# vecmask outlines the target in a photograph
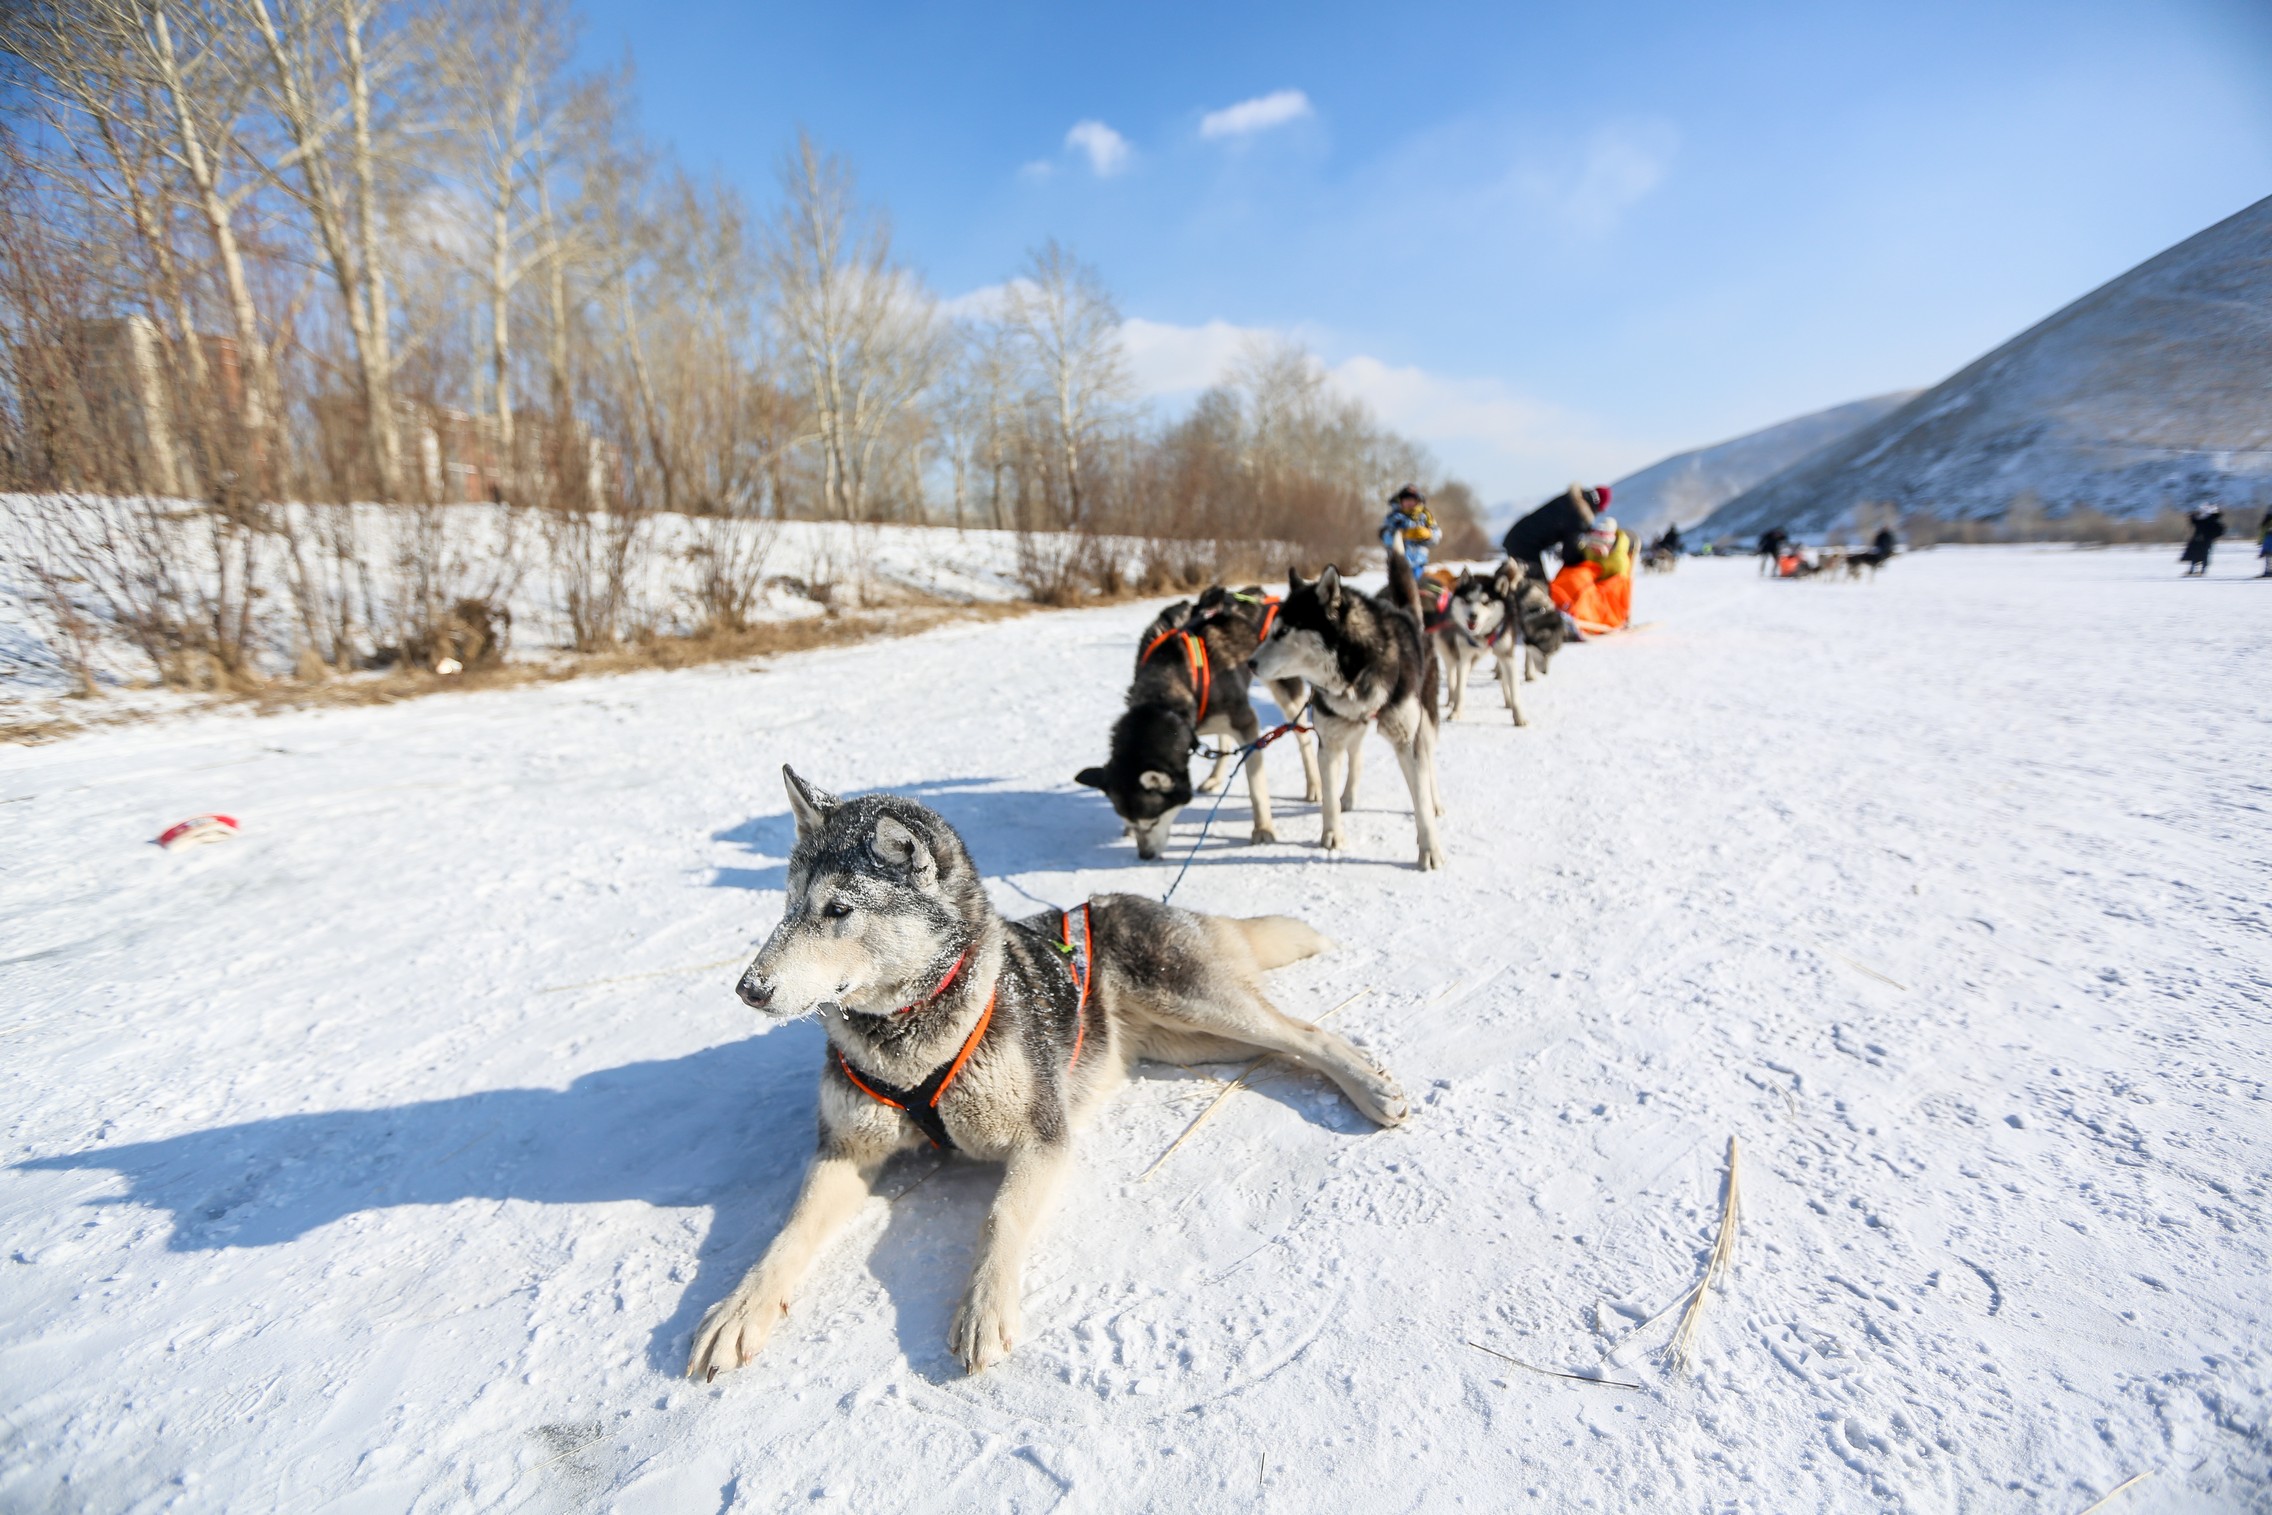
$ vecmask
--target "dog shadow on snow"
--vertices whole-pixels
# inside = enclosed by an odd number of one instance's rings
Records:
[[[876,790],[915,800],[938,812],[962,835],[982,878],[995,879],[1032,872],[1068,872],[1139,861],[1110,804],[1092,789],[1059,790],[999,787],[1003,780],[971,777],[928,781]],[[786,889],[786,861],[795,841],[794,818],[786,808],[714,833],[711,840],[739,845],[764,865],[715,867],[711,887],[778,892]],[[1252,814],[1242,782],[1235,785],[1193,861],[1195,869],[1255,860],[1246,840]],[[1179,866],[1216,799],[1201,794],[1178,821],[1166,860]],[[1274,792],[1281,838],[1295,839],[1315,830],[1314,805]]]
[[[712,1223],[695,1256],[674,1309],[652,1327],[647,1357],[658,1373],[679,1373],[702,1312],[729,1292],[786,1219],[811,1150],[824,1039],[817,1021],[804,1020],[683,1056],[631,1063],[586,1074],[563,1089],[507,1088],[370,1109],[295,1114],[21,1161],[18,1171],[115,1172],[126,1192],[87,1203],[139,1206],[171,1214],[170,1251],[203,1252],[290,1245],[322,1226],[367,1212],[477,1200],[577,1206],[634,1201],[662,1209],[709,1209]],[[902,1351],[913,1368],[934,1381],[960,1374],[944,1343],[1001,1170],[995,1165],[943,1159],[926,1149],[896,1157],[884,1169],[877,1191],[898,1198],[865,1264],[890,1298]],[[807,1302],[826,1271],[859,1264],[857,1239],[819,1262]],[[1360,1129],[1358,1117],[1326,1118],[1288,1099],[1298,1115],[1336,1129]],[[485,1222],[462,1215],[446,1223],[458,1230]]]

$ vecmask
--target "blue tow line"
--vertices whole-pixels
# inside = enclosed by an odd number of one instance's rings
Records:
[[[1248,759],[1255,753],[1286,734],[1311,729],[1294,722],[1286,722],[1261,735],[1257,739],[1238,748],[1238,760],[1224,782],[1198,836],[1189,849],[1181,867],[1168,889],[1162,896],[1162,903],[1166,905],[1180,886],[1199,849],[1203,844],[1216,816]]]

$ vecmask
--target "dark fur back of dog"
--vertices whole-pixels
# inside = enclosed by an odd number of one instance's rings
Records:
[[[1544,579],[1531,573],[1521,560],[1508,560],[1495,577],[1502,603],[1519,624],[1524,642],[1548,659],[1564,645],[1569,633],[1560,611],[1554,605]]]

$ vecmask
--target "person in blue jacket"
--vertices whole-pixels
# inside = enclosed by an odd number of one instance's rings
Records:
[[[1431,544],[1437,539],[1439,532],[1423,493],[1417,487],[1408,484],[1391,496],[1379,537],[1389,550],[1403,552],[1417,577],[1426,568]]]

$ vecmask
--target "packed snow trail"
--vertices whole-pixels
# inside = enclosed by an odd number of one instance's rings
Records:
[[[777,919],[790,834],[780,762],[840,791],[884,788],[932,803],[962,829],[1005,912],[1166,885],[1181,854],[1144,866],[1074,770],[1101,757],[1149,605],[1035,617],[788,659],[267,718],[205,716],[0,753],[0,1226],[0,1506],[13,1510],[1159,1509],[2079,1509],[2136,1472],[2135,1509],[2272,1507],[2271,776],[2272,585],[2178,579],[2169,552],[1942,551],[1899,559],[1876,584],[1763,582],[1748,563],[1695,562],[1639,585],[1640,631],[1565,651],[1513,730],[1488,679],[1442,745],[1449,869],[1419,875],[1402,782],[1376,743],[1346,853],[1321,855],[1290,748],[1270,752],[1283,844],[1249,847],[1236,795],[1177,896],[1191,909],[1299,914],[1344,945],[1273,977],[1278,1003],[1311,1016],[1369,987],[1334,1023],[1378,1052],[1417,1102],[1407,1128],[1376,1133],[1322,1079],[1266,1068],[1145,1183],[1137,1181],[1219,1087],[1191,1072],[1151,1069],[1090,1130],[1061,1210],[1035,1250],[1017,1353],[971,1381],[944,1348],[995,1172],[923,1153],[900,1161],[757,1363],[708,1387],[679,1379],[690,1331],[781,1222],[810,1146],[821,1035],[811,1021],[768,1029],[730,993],[740,957]],[[1742,1230],[1688,1375],[1661,1352],[1711,1246],[1729,1136],[1742,1138]],[[234,813],[242,838],[180,855],[146,839],[202,810]],[[1467,1342],[1541,1369],[1638,1382],[1639,1393],[1526,1371]]]

